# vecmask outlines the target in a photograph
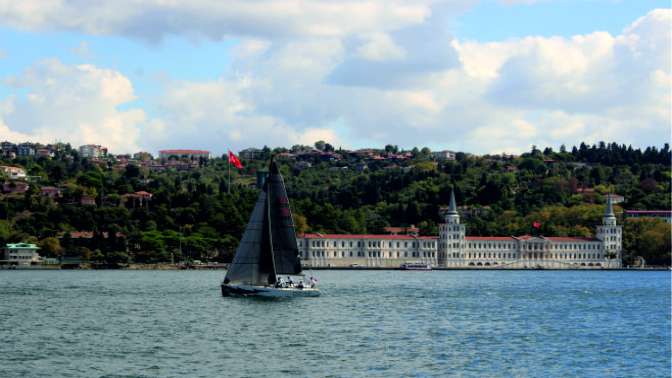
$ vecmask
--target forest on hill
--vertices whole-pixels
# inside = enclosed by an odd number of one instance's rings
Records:
[[[175,170],[165,163],[160,170],[142,161],[111,156],[103,159],[81,158],[76,150],[66,144],[51,157],[22,157],[2,160],[2,165],[22,167],[26,172],[28,185],[17,191],[19,181],[4,177],[4,193],[0,199],[0,242],[36,242],[48,256],[72,256],[97,262],[113,263],[178,261],[185,258],[224,261],[231,259],[257,196],[256,173],[265,169],[272,154],[279,161],[289,194],[298,232],[351,233],[381,233],[386,226],[418,226],[424,235],[437,235],[442,212],[453,188],[469,235],[521,235],[533,232],[532,222],[541,222],[541,228],[536,232],[546,236],[592,236],[603,215],[606,195],[611,193],[624,197],[615,210],[668,210],[672,208],[670,200],[671,156],[669,145],[639,149],[613,143],[586,144],[558,150],[533,148],[520,156],[476,156],[459,152],[449,159],[438,158],[426,148],[403,151],[391,144],[380,150],[354,151],[336,150],[328,144],[319,141],[315,147],[295,146],[290,149],[262,149],[251,159],[242,158],[243,169],[230,168],[226,156],[194,161]],[[642,256],[651,264],[670,264],[670,225],[660,219],[618,219],[624,226],[624,252],[626,263],[636,256]]]

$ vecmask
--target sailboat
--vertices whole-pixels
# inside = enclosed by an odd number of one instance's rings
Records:
[[[275,162],[271,159],[268,177],[264,183],[234,258],[221,285],[222,296],[251,296],[274,297],[319,296],[320,292],[313,279],[305,283],[301,279],[294,285],[291,281],[291,276],[303,276],[292,215],[283,179]],[[281,276],[288,277],[284,283]]]

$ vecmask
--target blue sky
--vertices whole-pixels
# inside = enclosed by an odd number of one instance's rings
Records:
[[[508,5],[496,0],[484,0],[456,20],[455,34],[462,39],[472,39],[480,41],[489,41],[530,36],[569,36],[577,34],[585,34],[597,31],[606,31],[617,35],[623,28],[642,15],[654,8],[663,8],[671,6],[669,1],[657,0],[583,0],[539,1],[534,4],[526,4]]]
[[[226,7],[202,0],[199,6],[167,9],[159,2],[148,1],[144,8],[120,1],[116,8],[102,9],[65,1],[60,8],[41,10],[45,14],[23,13],[8,2],[0,2],[0,62],[0,138],[72,138],[74,143],[107,143],[117,150],[188,146],[223,151],[226,145],[239,149],[252,145],[290,145],[320,138],[345,147],[392,144],[410,147],[418,145],[483,153],[501,150],[512,152],[525,150],[532,144],[557,146],[607,138],[619,142],[645,145],[660,141],[669,131],[669,112],[651,100],[669,91],[669,1],[568,0],[558,1],[457,0],[447,5],[421,1],[415,3],[367,1],[368,9],[343,7],[344,14],[333,16],[332,2],[315,1],[297,12],[281,1],[270,1],[254,10],[254,5],[233,1]],[[659,48],[643,61],[657,63],[645,69],[625,66],[643,57],[622,53],[634,49],[624,34],[641,17],[644,25],[630,34]],[[651,85],[637,88],[641,101],[623,102],[609,75],[632,76],[629,83],[645,76]],[[586,94],[615,101],[577,107],[574,100]],[[114,98],[77,96],[78,84],[84,94],[94,85],[102,93],[115,92]],[[57,121],[45,112],[59,112],[60,99],[72,114]],[[517,104],[500,97],[497,87],[516,92]],[[641,112],[645,120],[628,120],[630,132],[621,114]],[[483,142],[481,135],[508,135],[501,143]],[[552,71],[523,75],[527,70],[534,71],[541,65]],[[565,94],[544,89],[553,85],[567,89]],[[650,137],[639,137],[632,129],[649,132]],[[52,98],[48,107],[35,98]],[[559,66],[563,55],[573,58]],[[61,87],[42,87],[45,81]],[[667,25],[667,33],[653,33]],[[517,130],[513,139],[505,130]],[[525,42],[526,37],[539,37],[533,42]],[[83,70],[81,64],[96,68]]]

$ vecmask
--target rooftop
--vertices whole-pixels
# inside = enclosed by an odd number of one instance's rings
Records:
[[[472,241],[510,241],[515,240],[515,238],[511,236],[467,236],[466,235],[465,240]]]
[[[29,243],[8,243],[7,245],[6,243],[6,248],[11,249],[27,249],[25,248],[34,249],[39,249],[39,247],[37,247],[37,245]]]
[[[439,238],[436,236],[423,236],[417,237],[410,235],[403,235],[381,234],[332,234],[310,233],[306,233],[308,234],[299,235],[299,237],[303,237],[307,239],[372,239],[395,240],[414,240],[418,239],[423,240],[435,240]]]

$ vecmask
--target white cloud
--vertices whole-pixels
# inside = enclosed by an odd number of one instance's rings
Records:
[[[669,138],[672,79],[670,56],[672,10],[655,10],[633,22],[617,35],[601,32],[565,37],[530,37],[485,43],[458,41],[447,32],[448,21],[470,1],[443,2],[429,0],[411,3],[400,1],[277,1],[210,3],[210,9],[200,0],[181,4],[155,0],[129,6],[130,0],[115,2],[116,13],[107,5],[75,11],[71,1],[63,1],[30,10],[30,0],[5,13],[4,22],[30,29],[71,29],[100,34],[118,34],[156,41],[168,34],[198,35],[216,39],[230,35],[243,36],[233,50],[232,73],[212,81],[167,80],[160,98],[146,99],[158,109],[157,119],[149,120],[139,109],[119,111],[117,107],[135,99],[131,83],[120,73],[91,66],[51,65],[47,73],[23,75],[15,82],[30,90],[27,96],[4,101],[14,109],[2,111],[6,131],[26,135],[47,135],[47,114],[66,113],[71,107],[79,124],[76,135],[93,140],[97,133],[93,125],[107,125],[100,139],[115,141],[114,135],[129,135],[118,147],[128,150],[137,147],[153,150],[171,147],[207,148],[219,153],[230,147],[291,145],[321,139],[347,148],[392,143],[407,147],[426,145],[473,152],[520,152],[530,147],[610,140],[638,145],[658,145]],[[65,130],[66,121],[55,117],[56,130]],[[33,113],[43,118],[32,120]]]
[[[395,43],[387,34],[381,33],[373,33],[363,37],[365,42],[357,49],[356,53],[361,57],[368,60],[377,61],[396,60],[404,58],[406,55],[406,51]]]
[[[455,54],[458,62],[412,71],[403,66],[390,65],[394,59],[378,62],[360,73],[365,76],[349,75],[347,85],[333,77],[344,65],[361,64],[364,60],[356,55],[360,46],[335,38],[308,38],[264,46],[263,53],[240,57],[235,66],[241,76],[221,79],[215,82],[178,82],[169,84],[164,98],[160,100],[164,122],[171,126],[169,139],[190,145],[205,145],[213,149],[231,142],[238,148],[255,145],[286,145],[318,138],[346,147],[392,143],[408,147],[425,145],[477,152],[521,152],[535,144],[540,146],[611,140],[642,145],[659,144],[668,137],[670,120],[669,34],[661,33],[658,26],[670,19],[669,13],[652,12],[616,36],[601,32],[564,38],[531,37],[500,42],[482,43],[429,39],[424,42]],[[413,62],[416,57],[405,57],[402,62]],[[404,41],[404,36],[396,35],[393,41]]]
[[[118,110],[119,106],[127,103],[135,98],[131,82],[119,72],[100,68],[90,65],[66,65],[57,60],[47,60],[34,65],[18,76],[7,80],[8,84],[17,89],[26,91],[25,96],[15,96],[7,98],[0,103],[0,140],[29,140],[49,143],[59,140],[70,142],[76,145],[88,143],[102,144],[118,152],[136,151],[139,147],[140,125],[147,120],[144,111],[139,109]]]
[[[395,30],[406,26],[423,22],[430,14],[431,0],[409,2],[401,0],[349,0],[336,2],[331,0],[260,0],[256,1],[240,0],[217,1],[207,0],[176,1],[154,0],[118,0],[111,2],[84,2],[77,0],[44,1],[40,0],[0,0],[0,24],[28,30],[68,30],[100,35],[121,35],[153,41],[159,40],[170,34],[201,36],[214,39],[220,39],[230,36],[240,36],[270,38],[298,36],[340,37],[352,34]]]

